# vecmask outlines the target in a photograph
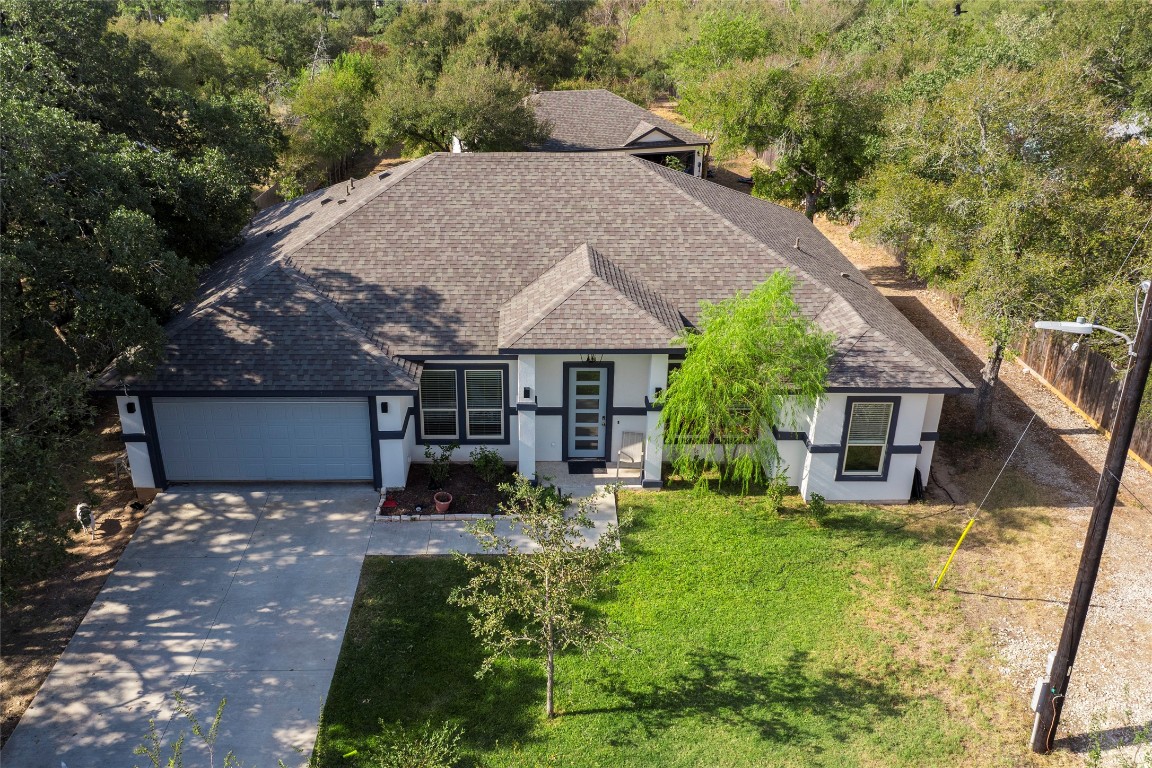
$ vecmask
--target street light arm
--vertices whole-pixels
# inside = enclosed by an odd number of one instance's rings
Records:
[[[1097,330],[1105,332],[1123,339],[1131,350],[1134,340],[1125,334],[1108,327],[1087,322],[1085,318],[1081,317],[1074,321],[1036,321],[1034,327],[1040,330],[1046,330],[1081,335],[1088,335]]]

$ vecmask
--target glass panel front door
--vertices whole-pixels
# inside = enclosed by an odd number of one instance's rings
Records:
[[[606,426],[607,368],[570,368],[568,386],[568,456],[575,458],[604,458],[606,454],[605,438]]]

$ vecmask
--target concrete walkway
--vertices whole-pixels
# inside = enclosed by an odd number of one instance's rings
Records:
[[[471,522],[461,521],[420,520],[408,521],[380,520],[376,523],[368,551],[368,555],[401,556],[450,555],[456,552],[467,554],[481,554],[483,550],[476,538],[466,531]],[[594,526],[584,531],[585,539],[593,545],[609,527],[617,525],[617,512],[614,497],[601,485],[594,485],[592,477],[568,476],[551,480],[575,499],[594,496],[593,506],[588,515]],[[522,550],[531,551],[532,543],[506,519],[496,518],[496,534],[509,539],[513,545]]]
[[[379,495],[367,486],[326,485],[227,488],[185,487],[158,497],[69,645],[0,754],[4,767],[34,768],[127,768],[149,762],[131,753],[144,739],[152,716],[170,744],[180,730],[191,731],[182,718],[169,725],[173,707],[165,695],[181,690],[207,725],[222,697],[228,699],[215,757],[218,766],[230,748],[248,765],[306,765],[314,745],[318,720],[335,667],[363,561],[374,527],[371,517]],[[189,765],[206,764],[194,737],[185,745]]]

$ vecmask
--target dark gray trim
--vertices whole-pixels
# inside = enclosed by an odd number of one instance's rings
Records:
[[[916,444],[914,445],[891,445],[888,450],[892,454],[902,454],[906,455],[911,454],[917,455],[921,454],[923,449],[921,445]]]
[[[773,437],[778,441],[802,441],[808,444],[808,435],[804,432],[800,432],[780,431],[773,427],[772,430]]]
[[[848,393],[865,393],[886,394],[890,393],[901,394],[958,394],[975,392],[975,388],[955,387],[873,387],[827,386],[825,392]]]
[[[519,412],[533,412],[537,411],[538,407],[536,403],[522,402],[516,405],[514,411]]]
[[[531,354],[576,355],[597,355],[608,354],[617,355],[640,354],[673,354],[678,350],[665,347],[663,348],[560,348],[550,349],[528,348],[500,348],[500,353]],[[679,350],[682,356],[684,350]]]
[[[698,148],[706,152],[712,143],[685,143],[653,142],[639,145],[628,145],[610,148],[581,148],[563,149],[557,148],[529,150],[531,151],[555,153],[559,154],[566,153],[605,153],[609,152],[616,153],[621,152],[634,155],[634,150],[651,147],[655,150],[663,150],[674,149],[684,152]],[[657,128],[662,132],[668,134],[667,130]]]
[[[122,434],[121,438],[123,442],[127,443],[134,442],[146,442],[148,439],[148,435],[141,433],[130,433],[126,434]]]
[[[649,489],[661,489],[663,485],[662,480],[642,480],[642,488]]]
[[[563,416],[565,412],[564,406],[559,407],[551,406],[537,406],[536,412],[538,416]]]
[[[939,432],[922,432],[920,436],[921,442],[935,442],[939,441]]]
[[[634,416],[645,415],[650,409],[642,407],[616,407],[613,412],[613,415],[618,416]]]
[[[399,430],[378,430],[376,433],[377,440],[392,440],[405,438],[408,430],[409,423],[415,416],[416,410],[415,406],[409,406],[406,412],[405,417]]]
[[[843,446],[827,444],[810,444],[805,440],[807,452],[813,454],[840,454]]]
[[[861,481],[868,482],[887,482],[893,450],[893,444],[899,413],[901,401],[901,397],[875,397],[847,397],[846,401],[841,439],[837,458],[836,481],[851,482]],[[846,450],[851,414],[853,405],[859,402],[893,403],[893,408],[889,426],[881,472],[877,475],[865,475],[847,474],[843,473],[844,454]]]
[[[434,445],[447,445],[454,442],[460,445],[508,445],[511,441],[510,437],[511,429],[510,418],[517,413],[516,408],[508,405],[511,398],[511,366],[509,362],[494,362],[492,357],[482,359],[478,358],[476,363],[462,364],[448,364],[432,363],[424,365],[424,370],[455,370],[457,378],[457,438],[451,439],[437,438],[425,440],[422,433],[422,418],[416,418],[416,442]],[[504,419],[502,439],[468,439],[466,417],[467,404],[466,397],[465,372],[471,370],[501,370],[503,374],[503,403],[502,408]],[[417,406],[419,406],[419,396],[417,395]]]
[[[451,354],[438,354],[439,355],[404,356],[404,359],[417,363],[422,363],[426,361],[451,360],[459,360],[468,361],[469,365],[472,361],[482,362],[497,361],[508,361],[512,362],[518,359],[515,354],[506,355],[500,354],[493,355]]]
[[[139,400],[142,419],[147,439],[146,443],[148,448],[149,460],[155,487],[166,490],[168,484],[162,457],[151,395],[140,395]]]
[[[238,398],[248,397],[261,398],[323,398],[377,396],[410,397],[418,394],[418,388],[414,390],[295,390],[161,390],[133,389],[129,386],[127,394],[121,389],[108,394],[119,396],[124,394],[141,396],[186,398],[205,397]]]
[[[370,418],[370,447],[372,462],[373,487],[378,491],[383,487],[379,439],[379,409],[376,403],[375,396],[368,396],[367,402]]]
[[[562,460],[567,461],[571,459],[568,448],[570,385],[569,371],[573,368],[604,368],[607,372],[607,399],[605,405],[605,421],[604,425],[605,437],[602,457],[588,456],[574,457],[578,459],[596,459],[607,460],[611,451],[612,433],[611,424],[616,412],[613,408],[614,368],[614,362],[610,361],[591,363],[576,361],[564,361],[562,367],[563,404],[561,413],[562,419]]]
[[[664,408],[664,404],[651,401],[647,395],[645,395],[645,412],[652,411],[660,411]]]

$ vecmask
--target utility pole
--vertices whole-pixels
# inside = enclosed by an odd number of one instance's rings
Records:
[[[1141,287],[1145,294],[1139,320],[1136,340],[1130,344],[1129,353],[1133,358],[1114,423],[1104,469],[1101,476],[1076,578],[1059,644],[1049,671],[1049,681],[1039,681],[1033,703],[1036,715],[1031,745],[1034,752],[1044,754],[1050,751],[1060,719],[1071,674],[1099,569],[1102,554],[1126,459],[1152,360],[1152,303],[1148,299],[1149,284],[1145,282]],[[1124,336],[1116,331],[1089,324],[1082,317],[1075,323],[1036,323],[1040,327],[1082,334],[1098,329]]]

